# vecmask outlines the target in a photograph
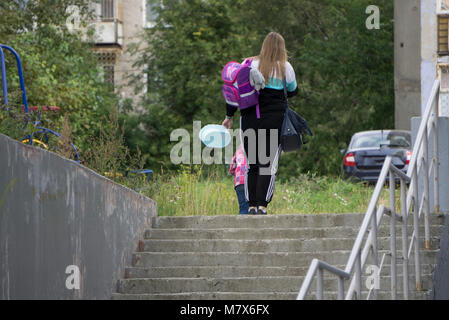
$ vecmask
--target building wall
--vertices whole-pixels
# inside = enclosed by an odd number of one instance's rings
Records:
[[[124,276],[124,267],[132,263],[132,254],[137,248],[138,242],[157,214],[157,207],[154,201],[97,174],[91,170],[73,161],[65,159],[53,153],[18,142],[0,134],[0,299],[110,299],[111,295],[116,289],[117,280]],[[67,266],[76,265],[80,272],[80,289],[67,289],[66,282],[73,272],[66,273]]]
[[[142,81],[145,81],[144,68],[133,66],[137,56],[131,56],[130,51],[131,45],[139,44],[140,48],[144,48],[145,44],[141,42],[141,36],[145,29],[146,23],[144,13],[146,9],[146,0],[110,0],[110,5],[114,2],[114,18],[119,20],[118,25],[119,30],[118,41],[107,41],[104,39],[114,39],[115,32],[114,23],[109,19],[103,20],[101,16],[103,1],[89,3],[98,16],[96,23],[97,38],[94,50],[98,55],[100,64],[105,68],[105,80],[113,83],[114,90],[121,98],[131,98],[135,103],[141,97],[142,92],[136,95],[132,86],[128,85],[130,75],[137,75],[142,77]],[[111,63],[111,52],[115,55],[114,61]],[[114,69],[113,78],[111,75],[111,65]]]
[[[127,85],[127,77],[132,74],[137,75],[142,77],[142,81],[144,81],[144,70],[142,67],[138,68],[132,66],[136,58],[131,56],[129,50],[130,44],[134,43],[138,43],[142,49],[145,45],[141,43],[139,36],[144,32],[145,23],[144,20],[145,0],[127,0],[122,2],[121,9],[121,17],[123,24],[123,49],[119,57],[116,72],[116,79],[117,77],[116,88],[117,92],[124,98],[129,98],[136,99],[140,97],[140,95],[135,95],[132,87]]]
[[[421,53],[420,0],[395,0],[394,19],[394,65],[395,99],[395,129],[401,129],[410,130],[411,122],[411,117],[420,115],[421,87],[421,76],[420,71],[421,57]]]
[[[434,82],[437,77],[437,63],[438,57],[437,50],[437,8],[436,10],[438,0],[421,0],[421,37],[422,41],[421,46],[421,100],[420,104],[421,106],[421,114],[423,114]]]

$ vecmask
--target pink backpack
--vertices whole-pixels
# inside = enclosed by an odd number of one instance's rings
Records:
[[[222,78],[225,84],[222,87],[222,92],[227,104],[231,105],[240,109],[245,109],[252,106],[257,105],[256,108],[257,118],[260,118],[259,105],[259,93],[250,83],[250,69],[252,59],[246,59],[243,64],[232,61],[226,64],[222,71]]]

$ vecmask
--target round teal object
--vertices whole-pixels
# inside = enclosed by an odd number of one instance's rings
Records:
[[[229,144],[231,140],[231,136],[228,129],[221,125],[216,125],[210,124],[212,125],[207,125],[203,127],[200,131],[199,136],[200,140],[208,147],[213,148],[224,148]]]

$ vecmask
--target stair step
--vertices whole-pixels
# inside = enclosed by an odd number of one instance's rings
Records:
[[[308,270],[309,266],[303,267],[268,267],[228,266],[210,267],[200,266],[181,266],[177,267],[164,267],[142,268],[126,268],[126,278],[178,278],[225,277],[256,277],[279,276],[304,276]],[[422,266],[422,274],[431,274],[434,269],[434,265],[426,264]],[[389,275],[390,271],[390,264],[385,263],[381,271],[381,275]],[[402,277],[402,263],[397,263],[397,275]],[[409,263],[409,275],[414,274],[414,265]],[[345,265],[337,265],[336,267],[344,270]]]
[[[112,299],[117,300],[268,300],[295,300],[299,292],[295,291],[296,292],[268,292],[264,293],[258,292],[187,292],[171,294],[117,294],[119,293],[113,294]],[[409,291],[409,299],[414,300],[425,300],[429,299],[429,293],[426,291],[415,292],[417,291]],[[378,300],[391,300],[391,293],[388,291],[380,291],[378,295]],[[338,296],[337,292],[334,291],[330,292],[326,292],[323,299],[336,300]],[[315,292],[311,292],[307,297],[307,300],[316,300]],[[362,300],[366,299],[368,291],[362,291]],[[401,300],[403,297],[402,293],[398,292],[397,300]],[[371,294],[371,300],[374,298]]]
[[[409,293],[409,300],[429,300],[430,293],[428,290],[416,291],[410,286]],[[391,291],[386,290],[384,291],[378,291],[378,300],[392,300],[391,295]],[[336,300],[338,297],[338,293],[334,291],[326,292],[324,294],[323,300]],[[316,295],[315,291],[312,291],[307,295],[306,300],[316,300]],[[397,292],[396,300],[404,300],[402,290],[402,286]],[[362,290],[362,295],[361,300],[367,300],[368,294],[368,290]],[[374,293],[372,292],[369,300],[374,300]]]
[[[190,265],[195,266],[201,265],[202,266],[290,266],[301,267],[308,266],[314,257],[333,265],[338,264],[342,265],[346,263],[350,253],[349,250],[326,251],[292,253],[288,252],[280,253],[241,253],[193,252],[145,252],[135,253],[133,259],[133,267],[151,267],[174,266],[186,266]],[[438,250],[427,250],[421,253],[422,263],[434,263]],[[385,251],[379,250],[380,258]]]
[[[125,269],[125,279],[119,281],[113,299],[156,299],[169,300],[173,299],[216,300],[256,300],[295,299],[302,284],[311,262],[315,258],[344,269],[365,214],[327,214],[299,215],[243,216],[239,215],[219,216],[159,217],[153,219],[153,228],[145,232],[144,239],[138,243],[138,251],[133,254],[132,266]],[[409,262],[409,275],[410,299],[428,299],[432,281],[432,275],[439,250],[439,240],[444,224],[444,215],[430,214],[431,250],[423,250],[421,254],[423,291],[415,292],[414,267],[414,250]],[[378,234],[379,264],[383,255],[390,250],[390,218],[386,216],[382,221]],[[391,257],[387,255],[381,273],[379,299],[390,300],[391,272]],[[402,240],[401,235],[402,227],[398,222],[396,226],[398,299],[402,299],[401,292],[403,279],[402,275],[403,269],[401,254]],[[336,299],[337,278],[326,271],[324,277],[325,299]],[[366,298],[368,291],[365,283],[370,275],[365,272],[371,261],[369,257],[362,276],[362,299]],[[316,279],[314,281],[306,299],[315,299]],[[424,249],[424,222],[420,223],[420,242]],[[412,214],[407,225],[409,240],[413,231]],[[350,282],[345,281],[346,291]]]
[[[118,288],[118,293],[140,294],[145,293],[181,293],[186,291],[192,292],[271,292],[294,291],[301,287],[304,277],[240,277],[238,278],[162,278],[123,279],[119,281]],[[324,290],[329,291],[335,291],[337,288],[337,278],[325,278],[323,281]],[[380,289],[387,291],[390,287],[390,277],[381,277],[380,282]],[[423,275],[422,279],[423,289],[428,290],[431,284],[431,275]],[[402,278],[397,278],[397,287],[402,289]],[[414,279],[410,278],[409,283],[410,289],[415,287]],[[362,282],[362,287],[367,290],[364,280]],[[346,282],[347,288],[350,282]]]
[[[290,214],[258,216],[236,215],[204,216],[166,217],[157,217],[155,220],[155,227],[163,229],[176,228],[203,229],[232,228],[267,228],[271,227],[275,228],[308,227],[322,227],[349,226],[360,227],[364,214],[357,213],[351,214],[310,214],[309,215],[297,214],[290,215]],[[437,214],[430,214],[429,219],[431,225],[439,225],[443,224],[444,216]],[[388,219],[383,219],[382,224],[389,223]]]
[[[356,238],[359,231],[360,226],[356,227],[351,227],[342,226],[338,227],[310,228],[243,228],[198,229],[162,229],[158,228],[145,231],[145,238],[148,239],[222,239],[248,240],[271,239],[302,239],[325,238]],[[430,234],[440,236],[443,226],[439,225],[435,225],[430,227]],[[378,237],[382,237],[389,236],[391,230],[385,226],[379,229]],[[397,227],[397,234],[401,236],[401,229]],[[408,235],[411,236],[413,230],[410,226]],[[424,229],[422,226],[420,229],[422,236],[424,233]]]
[[[165,293],[159,294],[123,294],[115,293],[112,297],[113,300],[295,300],[297,296],[297,292],[271,292],[266,293],[252,292],[184,292],[180,293],[170,294]]]
[[[212,240],[190,240],[186,239],[174,240],[157,240],[153,239],[144,241],[143,248],[139,248],[144,252],[267,252],[297,252],[320,251],[346,250],[352,247],[355,240],[351,238],[325,238],[321,239],[289,239],[267,240],[230,240],[226,239]],[[388,250],[390,247],[390,238],[382,237],[378,239],[378,250]],[[431,245],[433,245],[433,249],[439,249],[439,238],[432,237],[431,240]],[[401,238],[397,238],[397,248],[401,248]],[[424,238],[420,241],[424,244]]]

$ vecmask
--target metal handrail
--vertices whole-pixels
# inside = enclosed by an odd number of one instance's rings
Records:
[[[412,156],[406,175],[392,163],[392,156],[386,157],[380,174],[350,255],[344,271],[317,259],[313,259],[297,296],[297,300],[305,299],[313,281],[317,275],[317,283],[316,295],[317,299],[323,299],[324,289],[323,284],[324,270],[338,277],[338,299],[353,299],[355,293],[357,299],[361,299],[361,285],[362,269],[367,261],[370,251],[373,265],[378,266],[377,232],[384,214],[390,216],[391,294],[392,299],[396,299],[397,293],[396,278],[397,274],[396,239],[396,222],[400,223],[402,227],[403,293],[404,299],[408,299],[409,290],[408,285],[408,264],[412,248],[414,248],[416,290],[421,290],[421,271],[419,223],[422,216],[424,217],[426,250],[430,248],[430,238],[429,215],[430,208],[429,193],[430,186],[429,181],[432,168],[434,179],[433,187],[434,197],[434,212],[439,212],[438,163],[438,108],[436,99],[439,93],[440,83],[438,78],[434,83],[422,118],[412,152]],[[390,204],[389,208],[381,205],[377,208],[381,193],[386,182],[389,178]],[[432,166],[428,165],[428,141],[433,131],[434,144],[432,162]],[[396,177],[400,182],[400,214],[396,213]],[[413,212],[413,220],[414,230],[409,243],[407,225],[410,212]],[[423,178],[422,199],[418,195],[418,174],[420,170]],[[344,280],[352,279],[346,295],[344,297]],[[377,298],[378,289],[374,289],[374,297]],[[364,239],[367,232],[369,232],[363,247]],[[370,289],[368,297],[372,294]],[[382,264],[385,256],[382,259]]]
[[[2,78],[2,86],[3,98],[3,102],[5,105],[8,104],[7,91],[7,86],[6,71],[4,55],[2,47],[0,45],[0,70]],[[1,104],[1,99],[0,102]]]
[[[22,92],[22,99],[25,109],[25,113],[28,113],[28,105],[25,86],[24,81],[22,66],[22,64],[18,54],[14,49],[9,46],[2,44],[0,44],[0,49],[2,48],[7,50],[11,52],[14,56],[16,60],[19,78],[20,85]],[[8,102],[7,95],[6,70],[4,61],[4,57],[3,50],[0,56],[1,60],[2,78],[3,86],[2,84],[5,104],[9,103]]]
[[[385,260],[385,259],[387,255],[392,255],[388,253],[384,253],[382,257],[381,262],[379,268],[379,269],[378,273],[379,277],[382,270]],[[372,292],[374,288],[370,288],[367,296],[366,300],[369,300]]]
[[[24,112],[28,115],[29,111],[27,98],[24,79],[22,65],[21,60],[17,52],[11,47],[0,43],[0,70],[2,77],[2,82],[3,100],[4,105],[8,105],[8,97],[6,73],[5,57],[4,54],[3,49],[10,51],[14,56],[16,60],[17,67],[20,85],[22,92],[22,101],[24,105]],[[30,144],[33,144],[33,136],[37,134],[43,134],[46,136],[47,140],[43,145],[48,147],[46,143],[48,143],[48,138],[47,134],[49,133],[54,135],[59,138],[60,134],[47,128],[39,126],[40,122],[40,115],[39,120],[32,122],[35,128],[42,130],[26,136],[22,141],[25,140],[29,141]],[[70,144],[75,154],[76,162],[80,163],[78,150],[71,141]],[[27,116],[25,128],[31,119]]]

